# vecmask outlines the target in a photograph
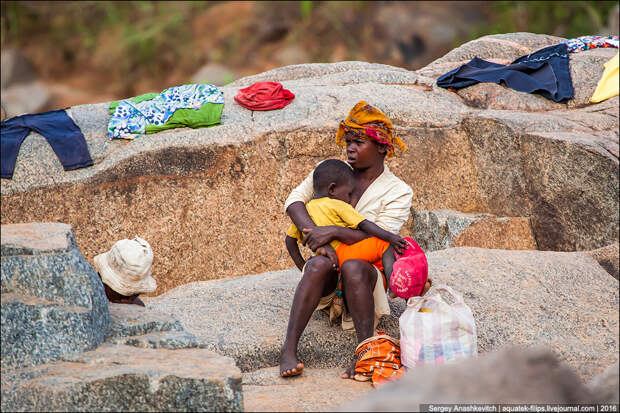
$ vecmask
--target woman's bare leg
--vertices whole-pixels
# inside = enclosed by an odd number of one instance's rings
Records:
[[[337,274],[333,269],[331,261],[326,256],[315,256],[306,263],[305,270],[295,292],[291,309],[285,340],[282,348],[280,362],[280,375],[284,377],[296,375],[300,373],[304,366],[297,358],[297,347],[300,337],[306,326],[321,297],[329,294],[337,288]]]
[[[374,332],[374,303],[373,292],[377,278],[377,273],[374,266],[364,261],[358,260],[348,260],[342,264],[341,272],[342,276],[342,284],[343,292],[347,308],[352,317],[357,335],[358,343],[372,336]],[[355,363],[342,374],[342,378],[353,378],[354,375]]]

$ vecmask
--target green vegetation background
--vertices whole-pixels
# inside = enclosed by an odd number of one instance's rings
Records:
[[[193,16],[217,2],[95,2],[91,1],[73,2],[36,2],[2,1],[1,6],[1,46],[19,46],[36,38],[39,47],[62,54],[62,59],[69,64],[87,59],[101,46],[100,38],[114,34],[114,45],[104,52],[105,57],[99,64],[105,68],[127,74],[126,81],[130,82],[137,76],[158,75],[176,65],[194,67],[196,63],[190,45],[193,40],[189,23]],[[484,6],[488,21],[472,29],[468,38],[455,39],[455,46],[465,41],[488,34],[524,31],[570,37],[596,33],[606,24],[608,15],[617,1],[574,1],[570,2],[542,1],[521,2],[511,1],[496,1]],[[362,1],[339,2],[300,1],[296,2],[261,2],[261,8],[284,7],[290,9],[296,33],[288,33],[293,42],[313,27],[313,20],[327,16],[335,34],[350,49],[356,49],[355,34],[343,29],[339,21],[344,13],[359,14],[361,23],[373,16],[367,10],[378,5]],[[231,38],[216,55],[222,63],[238,50],[241,39]],[[320,10],[330,6],[330,12],[321,14]],[[311,56],[319,61],[322,56]]]

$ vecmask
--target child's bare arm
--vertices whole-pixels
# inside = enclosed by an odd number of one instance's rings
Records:
[[[300,252],[297,240],[287,235],[285,241],[286,247],[288,252],[295,264],[301,272],[305,263],[305,261]]]
[[[368,220],[363,220],[358,226],[358,228],[370,235],[381,239],[390,243],[397,253],[401,254],[407,247],[407,242],[398,235],[385,230],[378,226],[374,223]]]

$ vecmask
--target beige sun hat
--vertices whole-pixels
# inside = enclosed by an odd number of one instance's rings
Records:
[[[122,295],[129,296],[136,294],[147,293],[153,292],[156,288],[156,281],[151,275],[150,269],[153,259],[153,252],[148,242],[140,237],[136,236],[133,240],[123,239],[116,242],[109,251],[98,255],[94,259],[95,268],[99,273],[103,282],[115,291]]]

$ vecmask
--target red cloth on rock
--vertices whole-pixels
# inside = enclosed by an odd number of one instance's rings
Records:
[[[283,88],[282,84],[278,82],[258,82],[246,88],[239,89],[238,93],[234,98],[238,104],[248,109],[253,110],[263,111],[283,108],[287,105],[294,99],[295,95],[288,90]]]

